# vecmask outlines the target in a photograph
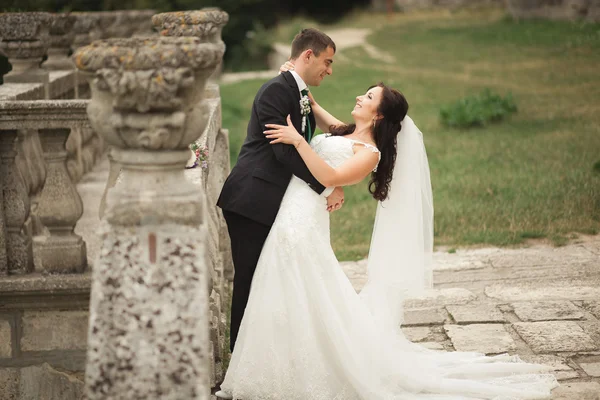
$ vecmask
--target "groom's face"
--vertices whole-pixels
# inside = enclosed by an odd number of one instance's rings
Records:
[[[333,58],[335,53],[332,47],[327,47],[327,49],[323,51],[317,57],[313,52],[310,56],[308,61],[307,76],[306,84],[310,86],[319,86],[325,77],[332,74],[332,70]]]

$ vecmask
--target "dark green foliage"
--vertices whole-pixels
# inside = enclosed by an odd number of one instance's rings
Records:
[[[491,122],[496,122],[501,120],[508,115],[517,111],[517,107],[510,93],[504,98],[488,89],[477,95],[466,97],[453,104],[441,108],[440,113],[440,117],[442,124],[449,127],[466,128],[484,126]]]
[[[600,173],[600,160],[595,163],[594,162],[593,169],[594,171]]]
[[[227,45],[227,51],[225,55],[225,69],[230,70],[242,70],[267,69],[267,57],[271,50],[272,40],[266,30],[292,15],[305,14],[320,22],[330,22],[338,19],[357,6],[368,6],[370,0],[331,0],[325,3],[318,0],[291,0],[287,1],[273,0],[100,0],[3,0],[0,11],[46,11],[53,12],[76,11],[93,11],[127,9],[153,9],[159,12],[200,9],[206,7],[218,7],[229,13],[231,19],[223,31],[223,39]]]

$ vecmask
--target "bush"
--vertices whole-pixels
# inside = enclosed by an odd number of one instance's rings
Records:
[[[441,108],[440,113],[440,119],[442,124],[449,127],[464,128],[483,126],[491,122],[496,122],[517,111],[516,105],[510,93],[504,98],[488,89],[485,89],[482,93],[464,98],[451,105]]]

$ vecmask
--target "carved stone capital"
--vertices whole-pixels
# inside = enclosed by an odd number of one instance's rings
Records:
[[[160,30],[160,34],[164,36],[192,36],[199,37],[203,42],[216,43],[222,43],[221,35],[222,29],[228,22],[230,16],[225,12],[215,8],[196,11],[171,12],[158,14],[152,17],[152,23]]]
[[[46,52],[50,43],[49,38],[49,29],[52,19],[52,14],[41,12],[29,12],[25,13],[0,13],[0,38],[2,38],[2,42],[0,42],[0,50],[6,55],[13,66],[12,74],[19,74],[30,69],[35,69]]]
[[[198,38],[188,37],[184,38],[157,37],[147,38],[114,39],[96,42],[78,50],[74,57],[76,66],[86,73],[92,89],[92,101],[87,111],[94,129],[109,143],[120,148],[163,150],[183,149],[199,136],[205,123],[200,102],[203,95],[203,88],[208,78],[220,61],[224,51],[224,46],[210,43],[201,43]]]

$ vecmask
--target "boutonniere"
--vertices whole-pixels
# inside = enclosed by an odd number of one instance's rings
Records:
[[[302,116],[303,114],[302,121],[302,133],[305,133],[306,123],[308,114],[311,112],[311,108],[309,96],[305,95],[301,97],[300,102],[300,109]]]

